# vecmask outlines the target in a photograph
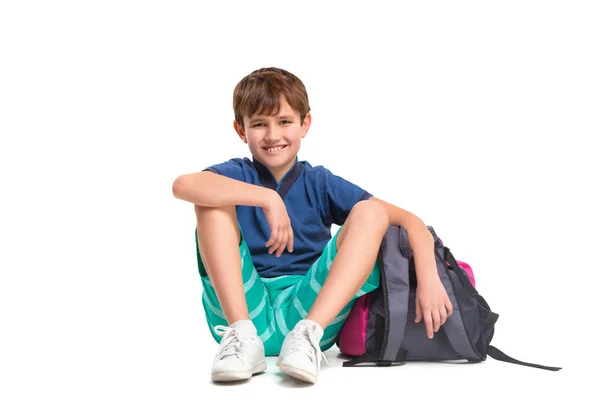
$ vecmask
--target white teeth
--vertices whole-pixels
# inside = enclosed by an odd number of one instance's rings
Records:
[[[283,150],[283,146],[281,146],[277,147],[267,148],[267,151],[272,152],[276,152],[281,150],[282,148]]]

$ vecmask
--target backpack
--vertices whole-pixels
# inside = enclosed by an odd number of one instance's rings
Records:
[[[434,249],[438,273],[453,306],[453,313],[431,340],[427,337],[424,323],[415,324],[415,294],[417,283],[412,250],[409,245],[407,230],[401,227],[389,226],[380,246],[378,257],[381,267],[379,288],[358,298],[355,302],[336,340],[340,353],[353,358],[343,363],[344,367],[356,366],[363,363],[372,363],[376,366],[388,366],[413,361],[466,360],[470,362],[483,362],[488,355],[497,360],[554,371],[562,369],[517,361],[490,345],[498,315],[492,312],[488,304],[475,288],[475,281],[471,267],[466,262],[457,262],[449,248],[444,245],[431,226],[427,226],[434,239]]]

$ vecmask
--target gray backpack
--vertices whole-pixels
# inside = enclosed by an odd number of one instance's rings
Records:
[[[488,304],[475,288],[466,271],[459,265],[450,251],[438,237],[432,227],[428,227],[434,238],[435,244],[434,248],[438,273],[455,310],[431,340],[427,337],[424,323],[415,324],[415,294],[417,283],[412,252],[409,244],[407,231],[403,227],[390,226],[382,241],[378,255],[381,267],[380,288],[357,299],[336,340],[341,353],[353,358],[342,365],[346,367],[367,363],[378,366],[387,366],[412,361],[466,360],[470,362],[484,361],[487,355],[497,360],[554,371],[562,369],[517,361],[490,345],[498,315],[491,311]]]

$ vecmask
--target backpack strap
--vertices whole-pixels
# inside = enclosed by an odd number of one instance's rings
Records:
[[[380,353],[377,361],[384,362],[396,362],[398,355],[402,353],[402,343],[404,339],[405,329],[407,324],[410,287],[409,276],[409,266],[412,253],[409,244],[408,232],[403,228],[390,225],[381,243],[379,255],[381,268],[380,273],[381,278],[380,283],[383,295],[384,325],[375,331],[383,334],[380,343]]]
[[[558,371],[562,369],[561,367],[554,367],[546,366],[519,361],[506,355],[495,347],[490,345],[487,350],[487,354],[494,359],[505,362],[526,366],[536,368],[548,370],[553,371]]]
[[[373,363],[373,365],[364,365],[367,366],[388,367],[394,365],[401,365],[405,364],[407,353],[405,349],[400,349],[394,360],[385,360],[380,358],[378,353],[367,353],[363,355],[350,360],[343,363],[343,367],[354,367],[360,364],[365,363]]]
[[[466,273],[462,273],[462,269],[459,265],[452,253],[448,247],[443,246],[444,261],[450,263],[450,265],[456,272],[458,278],[469,295],[473,296],[478,294],[477,290],[473,286],[470,281]]]

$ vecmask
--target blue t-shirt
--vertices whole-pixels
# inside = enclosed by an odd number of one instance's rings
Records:
[[[268,168],[256,160],[235,158],[220,164],[214,165],[205,169],[240,181],[272,189],[278,192],[284,201],[294,235],[293,253],[285,249],[279,258],[274,254],[269,254],[265,245],[270,237],[270,229],[263,211],[258,207],[240,205],[236,206],[236,214],[251,255],[254,266],[261,277],[270,278],[285,275],[304,275],[321,254],[328,241],[332,238],[331,231],[332,223],[342,226],[354,205],[359,201],[369,199],[372,195],[359,187],[332,173],[322,166],[313,167],[306,161],[299,162],[297,157],[293,166],[278,183]]]

